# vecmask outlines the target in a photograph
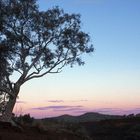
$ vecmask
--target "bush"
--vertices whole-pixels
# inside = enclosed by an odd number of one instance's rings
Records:
[[[22,116],[21,114],[20,116],[16,118],[16,121],[21,124],[30,124],[31,126],[32,122],[33,124],[34,118],[29,115],[31,114],[26,114]]]

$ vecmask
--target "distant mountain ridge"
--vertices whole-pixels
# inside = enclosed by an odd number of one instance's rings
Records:
[[[76,123],[83,122],[88,122],[92,121],[91,122],[95,121],[99,121],[109,119],[118,119],[122,117],[123,116],[117,115],[110,115],[102,114],[94,112],[90,112],[77,116],[68,115],[66,114],[61,116],[49,118],[42,119],[45,120],[47,120],[45,121],[49,120],[61,122],[74,122],[72,123],[76,122],[74,123],[78,122]]]

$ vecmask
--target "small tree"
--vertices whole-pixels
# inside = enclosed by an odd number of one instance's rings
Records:
[[[0,27],[0,48],[6,48],[9,53],[7,57],[3,60],[0,58],[2,62],[1,64],[4,64],[6,59],[6,67],[3,67],[1,71],[5,71],[5,74],[3,78],[4,84],[0,84],[0,91],[7,94],[10,97],[6,105],[5,110],[0,120],[10,121],[12,113],[21,85],[30,80],[35,78],[39,78],[47,74],[52,73],[57,73],[61,72],[62,68],[67,65],[73,66],[74,64],[83,65],[84,63],[81,58],[81,54],[93,52],[93,47],[90,43],[89,45],[90,39],[89,35],[81,31],[80,20],[80,15],[76,14],[67,14],[61,9],[57,7],[50,9],[46,11],[39,11],[38,6],[36,3],[36,0],[0,0],[0,16],[1,20]],[[12,76],[18,72],[19,77],[16,81],[12,81]]]

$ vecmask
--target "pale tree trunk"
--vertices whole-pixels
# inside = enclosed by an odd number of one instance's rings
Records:
[[[10,97],[8,103],[6,105],[5,111],[4,112],[0,118],[0,121],[8,122],[12,122],[12,112],[14,108],[16,101],[17,96],[20,90],[20,88],[19,84],[15,84],[13,89],[14,89],[12,93],[13,97]]]
[[[22,77],[22,75],[20,79],[19,77],[19,79],[14,85],[11,91],[10,98],[9,96],[9,101],[7,102],[6,107],[3,114],[2,115],[1,117],[0,115],[0,121],[8,122],[12,122],[12,112],[14,108],[16,101],[16,99],[20,90],[21,85],[23,84],[24,78],[26,76]],[[11,86],[12,88],[12,85]]]
[[[12,112],[14,108],[14,106],[16,102],[16,95],[15,97],[11,99],[11,97],[9,100],[6,106],[6,108],[4,114],[0,117],[0,121],[9,122],[11,122],[12,114]]]

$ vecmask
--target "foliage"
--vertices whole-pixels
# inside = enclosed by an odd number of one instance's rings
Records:
[[[62,68],[68,65],[73,66],[76,64],[81,65],[85,64],[81,57],[83,53],[84,54],[90,53],[94,51],[92,44],[90,43],[90,39],[89,35],[81,30],[81,23],[79,14],[70,14],[66,13],[61,9],[59,7],[55,7],[46,11],[39,11],[38,6],[36,3],[36,0],[1,0],[0,3],[0,62],[0,71],[1,75],[0,80],[0,90],[1,94],[5,94],[5,93],[9,95],[9,102],[12,98],[16,98],[20,90],[21,85],[30,80],[34,78],[38,78],[50,73],[57,73],[61,72]],[[14,75],[18,76],[16,80],[12,80]]]
[[[1,40],[0,44],[5,48],[7,47],[14,48],[14,58],[8,58],[9,65],[12,67],[12,72],[17,71],[21,75],[19,79],[22,85],[26,81],[31,80],[29,79],[40,77],[48,73],[56,73],[60,71],[62,67],[69,64],[72,66],[77,62],[80,66],[84,63],[79,56],[83,53],[89,53],[93,51],[93,47],[88,45],[89,39],[90,41],[89,35],[85,33],[80,30],[80,15],[63,13],[65,12],[57,7],[56,7],[45,12],[43,11],[39,11],[37,6],[34,0],[25,1],[26,0],[8,0],[3,2],[3,11],[5,20],[1,30]],[[11,71],[9,66],[8,70],[9,69]]]

